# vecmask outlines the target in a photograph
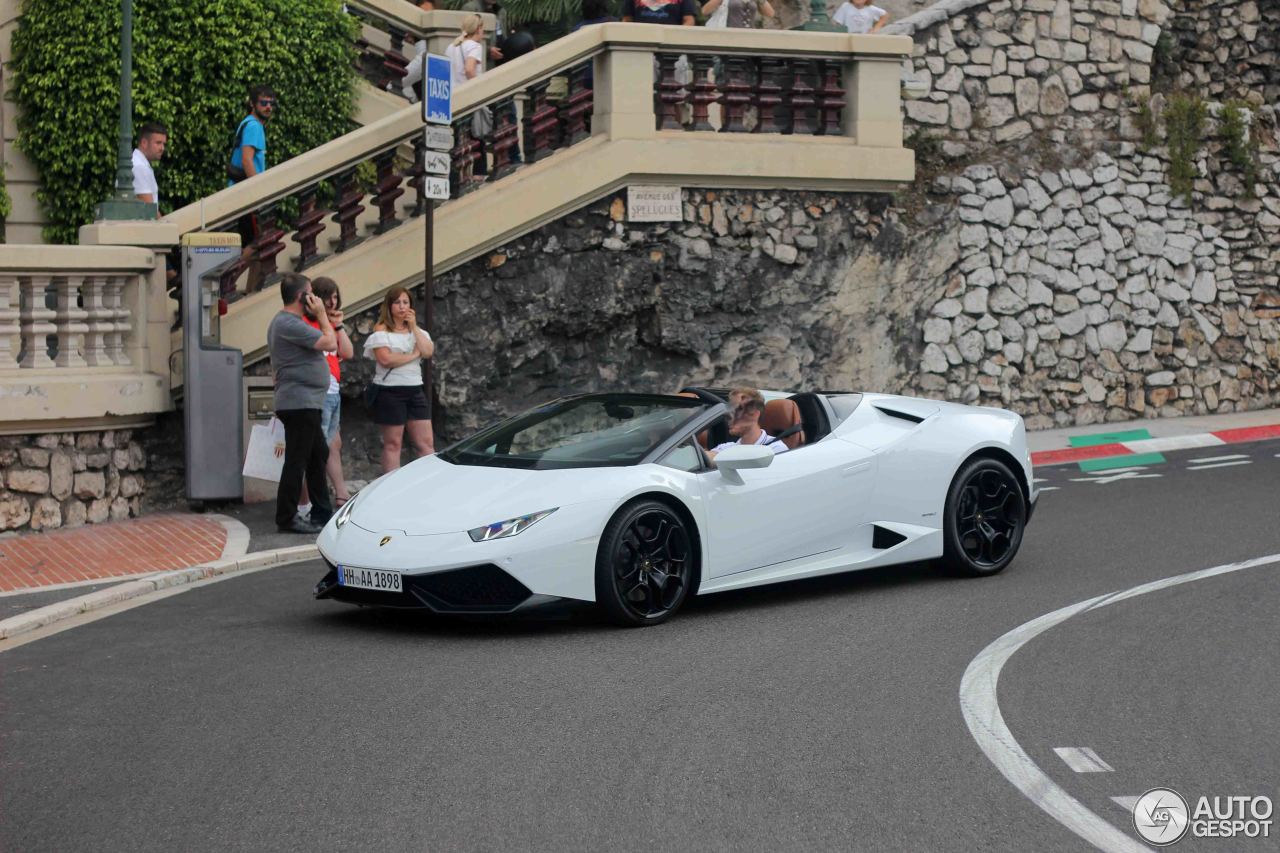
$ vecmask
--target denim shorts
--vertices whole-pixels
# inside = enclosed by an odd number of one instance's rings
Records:
[[[332,444],[333,440],[338,433],[340,425],[341,395],[336,393],[327,393],[321,412],[321,427],[327,444]]]

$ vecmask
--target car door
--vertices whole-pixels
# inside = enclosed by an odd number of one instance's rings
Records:
[[[743,482],[736,485],[714,469],[698,475],[706,508],[709,568],[708,577],[720,577],[817,555],[842,548],[866,516],[866,504],[874,480],[875,456],[870,450],[834,438],[777,455],[768,467],[738,471]]]

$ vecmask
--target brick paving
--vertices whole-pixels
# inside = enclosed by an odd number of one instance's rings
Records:
[[[185,567],[216,560],[221,556],[227,541],[227,531],[220,522],[200,515],[171,513],[153,515],[131,520],[0,539],[0,592],[42,588],[57,585],[129,576]]]

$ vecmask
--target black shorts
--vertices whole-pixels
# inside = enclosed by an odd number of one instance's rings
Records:
[[[380,386],[373,408],[373,421],[379,425],[404,425],[407,420],[431,420],[431,410],[422,385],[414,386]]]

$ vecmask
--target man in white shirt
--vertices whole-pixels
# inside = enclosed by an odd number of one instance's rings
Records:
[[[150,122],[143,125],[139,134],[138,143],[132,154],[132,164],[134,193],[139,200],[157,204],[157,218],[159,218],[159,198],[158,187],[152,165],[163,157],[167,142],[167,130],[164,125],[156,122]]]
[[[709,457],[714,460],[716,454],[732,446],[750,444],[766,446],[776,454],[784,452],[788,449],[784,442],[776,439],[761,428],[759,422],[765,408],[765,403],[762,395],[757,389],[744,387],[733,389],[730,393],[729,400],[732,410],[729,434],[738,437],[736,441],[722,443],[708,452]]]
[[[872,4],[870,0],[846,0],[836,11],[832,18],[833,23],[844,26],[848,33],[855,34],[875,33],[882,29],[889,21],[890,17],[886,10]]]

